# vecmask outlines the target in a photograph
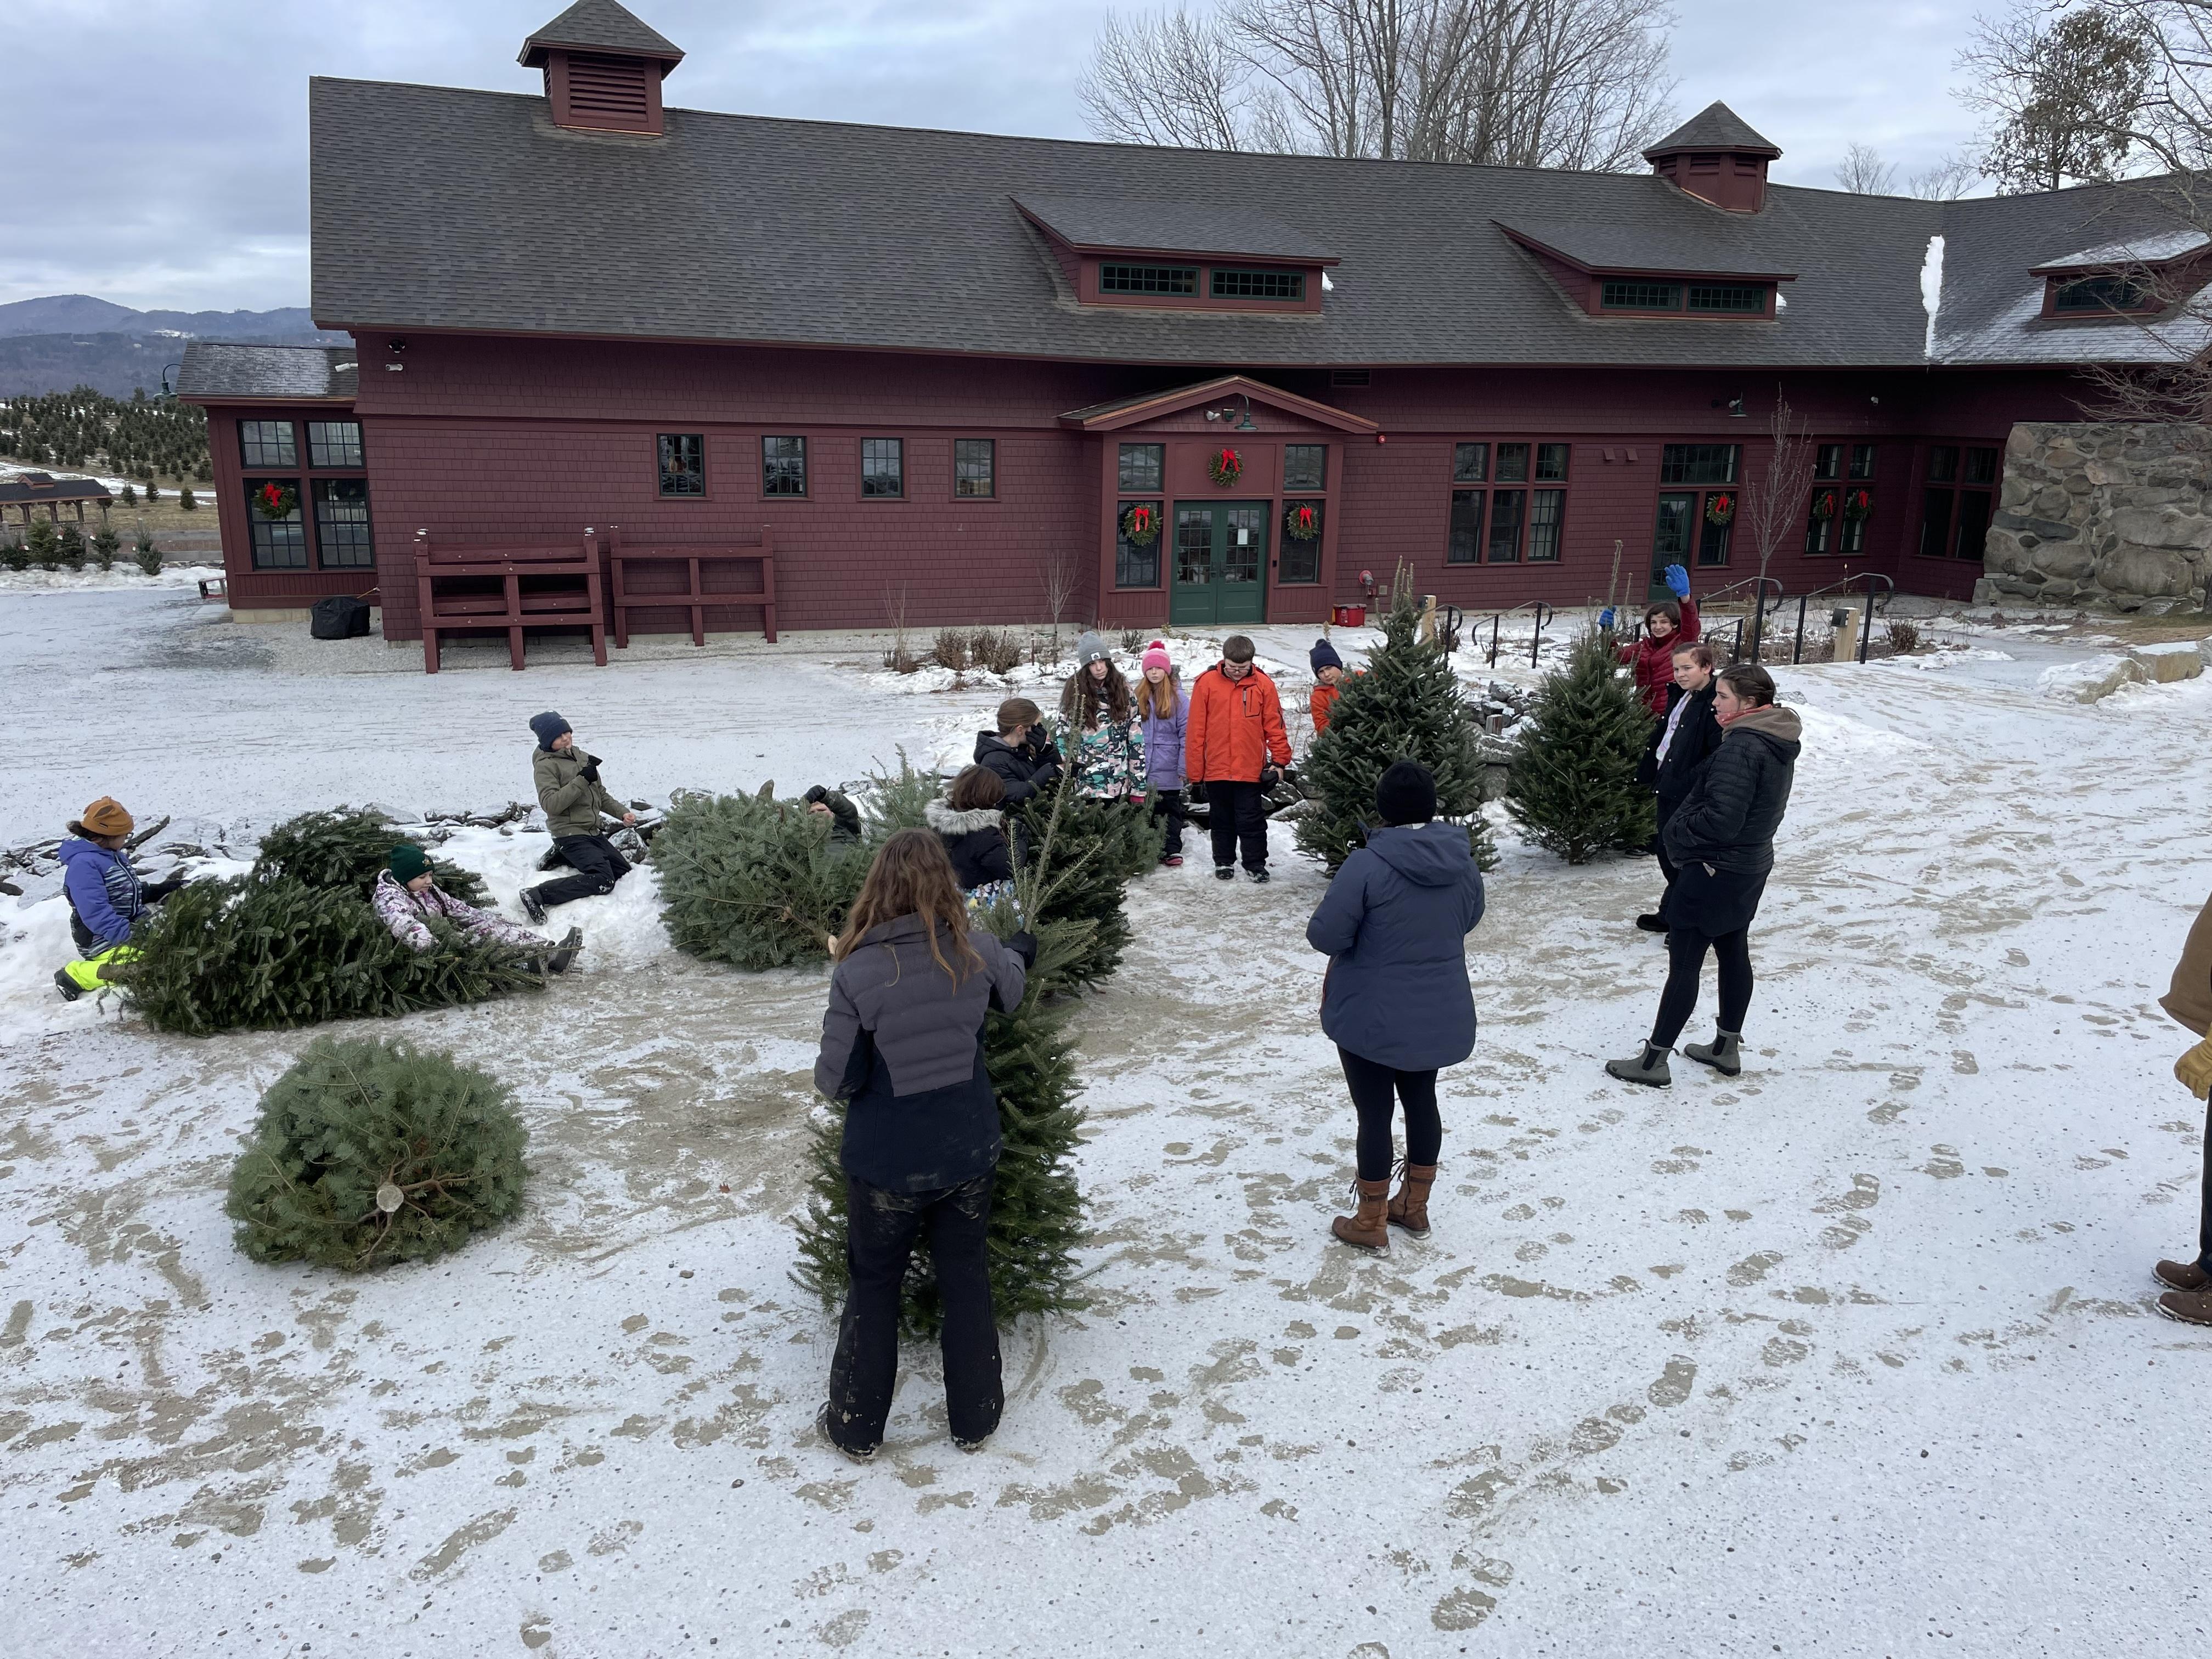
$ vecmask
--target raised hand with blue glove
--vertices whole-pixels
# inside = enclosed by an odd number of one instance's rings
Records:
[[[1600,614],[1597,620],[1597,625],[1602,630],[1609,631],[1613,628],[1615,620],[1615,611],[1611,607],[1606,607]]]
[[[1687,572],[1680,563],[1674,563],[1665,567],[1662,574],[1665,584],[1679,600],[1690,597],[1691,583]]]

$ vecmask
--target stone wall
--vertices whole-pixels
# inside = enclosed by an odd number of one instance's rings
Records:
[[[2158,612],[2207,607],[2212,570],[2212,429],[2185,424],[2024,423],[2014,427],[2006,447],[2002,495],[1986,539],[1985,576],[1977,586],[1977,600],[2025,599],[2063,605],[2097,605],[2125,611]]]

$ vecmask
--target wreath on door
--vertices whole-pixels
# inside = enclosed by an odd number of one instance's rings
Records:
[[[1321,527],[1321,513],[1312,503],[1294,503],[1287,509],[1284,521],[1285,532],[1290,538],[1302,542],[1313,540],[1319,535]]]
[[[1146,504],[1136,504],[1129,507],[1123,514],[1121,524],[1121,535],[1133,547],[1148,547],[1158,539],[1160,531],[1160,513],[1158,507]]]
[[[1234,484],[1242,476],[1243,465],[1240,454],[1232,448],[1224,447],[1212,455],[1209,462],[1208,470],[1211,479],[1218,486],[1226,487]]]
[[[1732,522],[1736,508],[1736,498],[1732,493],[1718,492],[1707,496],[1705,516],[1709,523],[1717,526],[1723,526]]]
[[[295,489],[272,482],[264,484],[255,495],[257,509],[264,518],[273,520],[289,518],[297,508],[299,498]]]
[[[1844,511],[1846,520],[1863,520],[1870,516],[1872,506],[1871,492],[1862,488],[1848,494],[1844,500]]]

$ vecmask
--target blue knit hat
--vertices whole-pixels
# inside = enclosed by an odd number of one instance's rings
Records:
[[[1324,668],[1342,668],[1344,665],[1340,657],[1328,640],[1324,638],[1316,641],[1310,654],[1310,663],[1312,670],[1316,675]]]
[[[556,739],[562,734],[572,731],[570,725],[557,712],[547,711],[532,717],[528,723],[530,728],[537,737],[541,748],[550,750]]]

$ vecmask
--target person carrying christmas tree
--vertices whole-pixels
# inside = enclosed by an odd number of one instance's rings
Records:
[[[995,730],[978,732],[973,759],[998,775],[1006,786],[1006,805],[1010,811],[1018,808],[1058,779],[1064,763],[1060,751],[1042,730],[1042,715],[1036,704],[1026,698],[1014,697],[1003,701],[997,710]]]
[[[528,725],[538,741],[532,756],[533,781],[556,851],[575,874],[522,890],[520,901],[533,924],[545,925],[547,909],[582,897],[609,893],[631,867],[601,830],[602,815],[631,826],[637,815],[600,784],[599,758],[575,746],[571,726],[559,714],[549,711],[532,717]]]
[[[930,801],[924,809],[925,821],[942,839],[957,880],[972,910],[984,909],[1012,893],[1014,869],[1003,811],[1006,787],[998,775],[984,766],[971,764],[957,775],[945,798]]]
[[[818,1429],[835,1448],[858,1462],[872,1457],[880,1444],[896,1383],[901,1292],[915,1243],[926,1235],[943,1310],[942,1346],[948,1425],[956,1446],[973,1451],[996,1429],[1005,1401],[986,1246],[996,1161],[1001,1149],[999,1107],[984,1057],[983,1027],[990,1008],[1010,1012],[1022,1002],[1036,941],[1024,932],[1004,942],[971,926],[942,842],[928,830],[895,832],[878,851],[831,951],[835,965],[813,1081],[822,1095],[848,1105],[839,1160],[846,1176],[849,1286]]]
[[[1262,798],[1278,768],[1291,764],[1291,754],[1276,686],[1271,678],[1255,665],[1255,647],[1249,637],[1235,634],[1224,641],[1222,660],[1200,675],[1188,699],[1183,771],[1189,781],[1206,784],[1216,878],[1232,880],[1240,848],[1243,866],[1253,882],[1267,882],[1267,842]]]
[[[1382,825],[1345,860],[1308,925],[1308,944],[1329,957],[1321,1008],[1323,1031],[1335,1044],[1358,1115],[1356,1214],[1333,1219],[1333,1236],[1358,1249],[1387,1255],[1391,1224],[1420,1238],[1430,1234],[1427,1204],[1440,1159],[1442,1132],[1436,1089],[1437,1071],[1472,1054],[1478,1026],[1465,960],[1465,939],[1484,915],[1484,888],[1465,828],[1435,821],[1437,800],[1434,775],[1413,760],[1398,760],[1382,772],[1374,799]],[[1406,1154],[1399,1190],[1391,1194],[1393,1118],[1401,1102],[1406,1119]]]
[[[1161,864],[1180,868],[1186,823],[1183,770],[1188,699],[1176,683],[1171,658],[1162,640],[1148,644],[1141,659],[1142,678],[1136,690],[1136,708],[1143,734],[1146,787],[1149,794],[1153,817],[1166,821]]]
[[[1715,696],[1715,654],[1709,643],[1678,642],[1674,652],[1674,679],[1667,692],[1667,711],[1662,723],[1654,727],[1638,778],[1655,790],[1657,803],[1655,848],[1666,891],[1671,892],[1679,872],[1664,849],[1663,835],[1667,824],[1723,740],[1722,730],[1711,710]],[[1636,917],[1636,927],[1650,933],[1666,932],[1664,893],[1656,910]]]
[[[70,822],[56,854],[64,870],[64,890],[70,902],[71,935],[80,956],[57,970],[53,980],[64,1000],[73,1001],[87,992],[100,990],[107,983],[107,969],[131,960],[133,933],[149,906],[157,905],[185,884],[181,872],[157,884],[143,884],[133,868],[126,845],[136,821],[112,797],[103,797],[87,806],[79,819]]]
[[[1695,1006],[1704,959],[1710,949],[1717,961],[1719,1003],[1718,1030],[1711,1045],[1688,1044],[1683,1054],[1731,1078],[1741,1072],[1741,1031],[1754,985],[1747,937],[1773,865],[1773,838],[1786,811],[1802,739],[1799,716],[1776,704],[1772,676],[1758,665],[1736,664],[1720,672],[1714,712],[1724,734],[1721,748],[1696,778],[1687,796],[1669,818],[1662,839],[1667,855],[1680,872],[1666,902],[1670,966],[1650,1036],[1638,1056],[1607,1061],[1605,1070],[1616,1079],[1655,1087],[1671,1086],[1668,1057]]]
[[[1347,674],[1341,659],[1330,641],[1325,638],[1316,641],[1309,656],[1316,683],[1310,696],[1310,717],[1316,737],[1328,726],[1332,707],[1340,692],[1340,684]]]
[[[831,818],[830,833],[832,844],[857,848],[863,841],[863,826],[860,812],[854,803],[842,792],[818,783],[808,788],[801,798],[810,813]]]
[[[435,950],[445,939],[470,943],[499,943],[544,952],[544,970],[554,975],[566,972],[583,945],[582,930],[573,927],[558,945],[491,912],[469,904],[439,888],[428,855],[415,842],[400,842],[391,848],[386,871],[380,872],[371,893],[372,907],[397,939],[419,952]]]
[[[1690,579],[1685,568],[1678,563],[1665,566],[1662,577],[1676,599],[1648,606],[1644,613],[1644,638],[1617,647],[1620,662],[1632,665],[1638,691],[1654,718],[1664,719],[1667,713],[1667,691],[1673,680],[1672,654],[1674,645],[1698,641],[1701,635],[1701,618],[1691,591]],[[1613,627],[1616,613],[1610,605],[1600,613],[1598,627],[1609,631]]]
[[[1072,740],[1068,765],[1080,796],[1090,799],[1142,802],[1145,792],[1146,754],[1142,732],[1133,703],[1127,682],[1113,663],[1110,650],[1099,635],[1086,632],[1077,643],[1078,668],[1064,686],[1060,706],[1063,729]]]
[[[2161,1006],[2176,1021],[2203,1040],[2185,1053],[2173,1066],[2175,1076],[2200,1103],[2212,1096],[2212,900],[2208,901],[2190,930]],[[2208,1107],[2201,1193],[2198,1254],[2190,1261],[2159,1261],[2154,1275],[2166,1288],[2156,1304],[2163,1316],[2192,1325],[2212,1326],[2212,1107]]]

